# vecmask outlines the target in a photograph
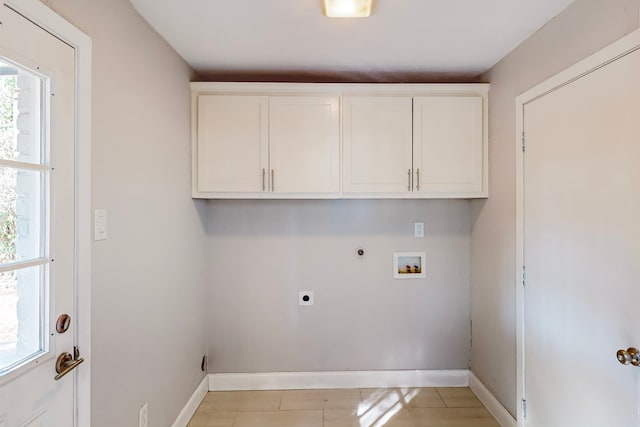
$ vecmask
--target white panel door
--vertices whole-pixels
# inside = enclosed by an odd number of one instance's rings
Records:
[[[338,193],[340,189],[339,160],[340,152],[340,134],[339,97],[277,96],[269,98],[269,134],[271,191],[282,193]]]
[[[74,49],[4,6],[0,7],[0,133],[0,425],[11,427],[22,426],[74,426],[74,371],[56,381],[56,357],[62,353],[74,354],[74,334],[77,327],[74,309],[74,206],[74,82],[75,66]],[[70,315],[69,330],[57,332],[56,319],[63,314]]]
[[[406,193],[412,191],[412,98],[399,96],[349,96],[343,98],[343,192],[348,193]]]
[[[198,95],[198,121],[197,125],[198,159],[197,187],[199,192],[257,192],[268,191],[268,97],[260,96],[252,96]]]
[[[535,427],[570,426],[591,427],[616,426],[638,426],[638,391],[640,368],[618,364],[616,350],[640,346],[640,329],[637,325],[640,290],[640,52],[636,51],[541,97],[525,106],[524,115],[526,150],[524,158],[524,260],[526,267],[525,306],[525,379],[524,396],[527,402],[526,426]]]
[[[414,189],[419,192],[438,193],[472,193],[481,194],[483,190],[483,99],[478,96],[428,96],[430,97],[414,97],[414,138],[413,142],[414,156]]]

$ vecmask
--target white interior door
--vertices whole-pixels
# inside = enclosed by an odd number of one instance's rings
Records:
[[[640,52],[636,51],[585,75],[525,105],[524,114],[526,149],[524,156],[524,258],[526,269],[525,305],[524,393],[527,409],[525,425],[535,427],[565,426],[569,427],[638,426],[638,383],[640,368],[618,364],[616,350],[640,345],[640,330],[637,325],[640,290]]]
[[[74,310],[74,243],[75,239],[74,212],[75,201],[74,182],[74,49],[2,4],[0,11],[0,159],[0,426],[58,427],[74,425],[74,371],[56,381],[56,361],[60,353],[74,354],[74,334],[77,327]],[[55,325],[62,314],[70,315],[70,321]],[[67,360],[58,370],[77,365],[73,360]]]

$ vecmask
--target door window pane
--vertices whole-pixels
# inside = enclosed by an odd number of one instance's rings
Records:
[[[42,305],[44,281],[44,266],[37,266],[8,272],[0,273],[0,374],[5,373],[15,366],[33,357],[44,350],[44,322]]]
[[[11,262],[32,260],[43,256],[43,226],[44,212],[42,200],[42,190],[43,172],[17,169],[8,167],[0,167],[0,265]]]
[[[38,164],[42,163],[42,86],[42,80],[33,74],[16,66],[0,60],[0,159],[17,161]]]

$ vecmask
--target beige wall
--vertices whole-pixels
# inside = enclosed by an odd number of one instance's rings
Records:
[[[469,318],[469,254],[470,234],[468,201],[317,200],[313,201],[211,201],[208,206],[209,338],[210,372],[246,372],[417,369],[467,369],[470,343]],[[426,280],[392,280],[392,255],[394,251],[426,251]],[[303,307],[298,306],[298,291],[315,291],[315,306]],[[425,221],[425,238],[413,238],[413,221]],[[365,259],[357,259],[357,247],[365,248]]]
[[[638,27],[638,0],[578,0],[497,64],[484,76],[484,80],[491,83],[490,100],[490,198],[485,201],[472,202],[471,289],[472,296],[471,311],[473,329],[472,370],[512,414],[516,414],[516,338],[515,297],[516,270],[515,265],[515,98],[523,92],[623,36]]]
[[[204,272],[203,253],[204,233],[197,206],[190,198],[190,97],[188,84],[192,71],[161,37],[157,35],[135,11],[127,0],[55,0],[49,2],[55,10],[93,38],[93,97],[92,194],[94,207],[108,209],[108,240],[93,243],[92,427],[137,427],[138,410],[144,402],[149,402],[149,426],[170,426],[204,375],[200,370],[200,360],[204,352]]]

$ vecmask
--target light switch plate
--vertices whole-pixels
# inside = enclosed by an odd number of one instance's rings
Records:
[[[94,212],[94,241],[107,240],[107,211],[104,209],[95,209]]]
[[[414,237],[419,238],[424,238],[424,222],[415,222],[414,225]]]

